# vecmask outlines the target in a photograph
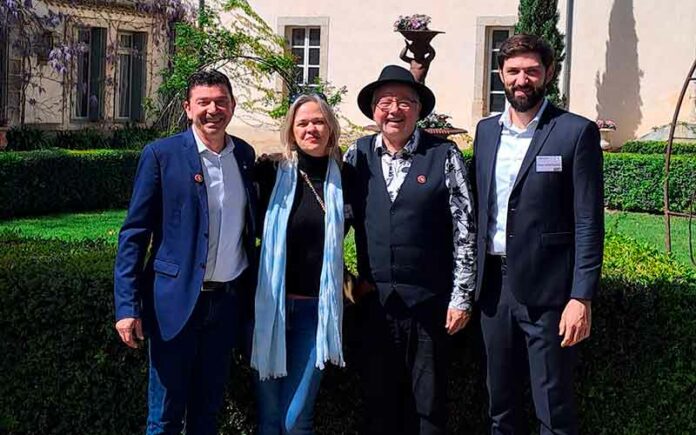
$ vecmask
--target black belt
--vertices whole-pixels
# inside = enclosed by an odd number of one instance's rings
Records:
[[[230,281],[224,282],[208,281],[204,281],[202,287],[201,291],[206,292],[220,292],[231,293],[236,291],[239,286],[240,279],[239,277]]]

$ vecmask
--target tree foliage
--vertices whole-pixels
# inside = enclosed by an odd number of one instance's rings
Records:
[[[230,78],[238,101],[245,110],[246,121],[261,125],[284,116],[289,105],[289,96],[297,93],[308,92],[307,86],[298,85],[294,79],[295,58],[286,50],[286,40],[277,34],[253,9],[246,0],[228,0],[223,4],[217,3],[209,4],[199,12],[197,23],[183,22],[176,25],[175,47],[170,70],[166,72],[160,95],[164,103],[161,113],[160,124],[163,128],[174,131],[181,127],[184,121],[180,106],[186,87],[187,79],[192,73],[207,68],[215,68],[225,72]],[[324,92],[330,105],[339,104],[346,89],[338,89],[321,80],[311,85],[311,92]],[[224,22],[220,19],[223,13],[226,18]]]
[[[561,71],[561,66],[565,56],[565,51],[564,36],[558,29],[559,14],[558,11],[558,0],[520,0],[518,12],[518,22],[515,28],[515,33],[531,34],[542,38],[548,42],[554,50],[556,55],[556,64],[555,75],[552,81],[547,88],[547,96],[553,103],[561,106],[565,105],[565,97],[561,95],[558,86],[558,78]]]

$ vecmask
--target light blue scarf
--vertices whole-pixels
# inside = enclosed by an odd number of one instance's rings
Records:
[[[294,198],[298,174],[297,161],[286,161],[279,165],[273,191],[265,218],[255,302],[255,321],[251,365],[258,370],[261,380],[286,376],[286,337],[285,310],[286,236],[288,221]],[[324,201],[327,209],[325,216],[325,233],[318,305],[318,320],[316,340],[316,368],[323,369],[327,361],[344,367],[341,336],[343,307],[342,283],[343,264],[344,211],[340,169],[334,159],[329,159],[328,172],[324,186]]]

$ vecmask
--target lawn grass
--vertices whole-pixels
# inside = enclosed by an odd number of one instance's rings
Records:
[[[640,242],[644,242],[660,251],[665,253],[665,228],[663,215],[615,211],[606,211],[605,216],[605,222],[606,230],[628,236]],[[671,221],[672,233],[672,252],[675,259],[680,262],[692,266],[689,253],[688,219],[679,217],[672,217]],[[694,234],[694,248],[696,248],[696,219],[691,227]]]
[[[103,239],[116,244],[119,230],[125,217],[125,210],[111,210],[99,212],[55,215],[4,221],[0,221],[0,232],[7,231],[17,231],[23,236],[49,239],[54,238],[77,241],[95,239]],[[608,211],[605,214],[605,223],[607,230],[630,237],[664,252],[664,216],[639,213]],[[672,218],[672,246],[674,258],[681,263],[690,264],[688,241],[688,220],[684,218]],[[355,256],[350,234],[346,244],[346,256]],[[696,243],[696,221],[693,228]]]
[[[110,210],[97,212],[51,215],[5,221],[0,221],[0,233],[6,231],[18,232],[22,236],[44,239],[58,239],[74,241],[101,239],[116,243],[119,231],[125,217],[125,210]]]

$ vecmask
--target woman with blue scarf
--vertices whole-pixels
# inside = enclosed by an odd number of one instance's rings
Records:
[[[255,306],[255,319],[251,364],[258,372],[259,435],[313,434],[314,403],[318,392],[323,370],[327,361],[343,367],[342,334],[343,297],[342,293],[344,218],[344,210],[351,210],[343,190],[345,184],[341,169],[341,155],[338,143],[341,128],[329,105],[319,95],[301,95],[290,107],[280,136],[286,151],[280,162],[260,161],[257,167],[257,177],[260,189],[261,206],[266,206]]]

